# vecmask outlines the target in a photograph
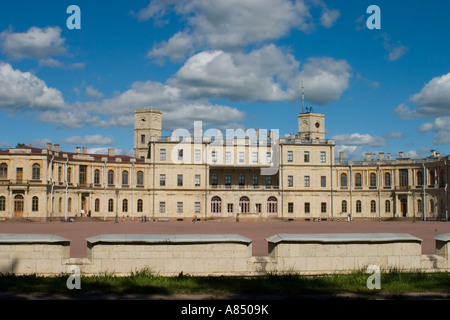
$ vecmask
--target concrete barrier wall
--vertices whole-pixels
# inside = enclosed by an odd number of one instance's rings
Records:
[[[69,258],[69,240],[51,235],[10,235],[0,234],[0,273],[56,275],[69,272],[70,267],[77,266],[84,276],[103,274],[127,275],[144,269],[163,276],[171,276],[181,274],[197,276],[220,275],[262,275],[270,273],[287,273],[310,274],[343,273],[366,269],[370,265],[378,265],[382,270],[419,271],[429,272],[440,271],[449,271],[450,263],[448,245],[450,234],[444,234],[436,237],[436,255],[421,255],[421,239],[405,234],[380,233],[382,234],[277,234],[266,239],[268,243],[268,256],[252,256],[252,240],[236,234],[202,235],[99,235],[87,239],[88,258]]]

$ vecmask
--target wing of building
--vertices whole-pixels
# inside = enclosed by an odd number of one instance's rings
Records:
[[[405,159],[400,152],[396,160],[385,154],[367,154],[363,161],[345,161],[343,152],[335,159],[335,141],[325,139],[325,115],[309,111],[298,114],[298,133],[279,137],[277,130],[250,129],[221,131],[210,129],[204,131],[196,122],[193,132],[176,130],[168,137],[162,137],[162,112],[154,109],[135,110],[134,157],[115,155],[112,148],[106,155],[88,154],[86,147],[78,148],[75,153],[61,151],[57,145],[48,144],[46,150],[27,146],[0,151],[0,218],[56,219],[87,215],[107,220],[120,218],[137,219],[145,216],[149,219],[167,218],[174,219],[201,219],[246,217],[288,219],[386,219],[396,217],[413,217],[419,219],[447,219],[448,201],[447,182],[449,157],[442,157],[432,150],[429,157],[421,159]]]

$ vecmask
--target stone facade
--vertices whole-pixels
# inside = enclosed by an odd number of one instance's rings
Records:
[[[325,140],[325,118],[323,114],[309,112],[299,114],[299,133],[279,137],[276,130],[251,129],[222,131],[211,129],[205,131],[195,122],[193,136],[186,130],[175,130],[170,137],[161,137],[161,110],[145,109],[135,112],[135,157],[116,155],[112,148],[105,155],[88,154],[86,147],[79,147],[76,152],[62,152],[57,145],[48,144],[46,150],[30,146],[0,150],[0,218],[61,219],[88,214],[101,219],[138,219],[143,216],[152,219],[164,218],[177,219],[249,218],[264,219],[383,219],[409,217],[420,219],[447,219],[448,192],[446,187],[448,179],[448,157],[442,157],[432,151],[429,158],[417,159],[404,158],[401,153],[395,159],[381,153],[377,157],[369,153],[363,161],[345,161],[342,152],[336,160],[334,140]]]

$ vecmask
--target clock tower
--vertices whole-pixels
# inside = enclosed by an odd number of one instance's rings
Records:
[[[298,134],[300,138],[307,139],[311,141],[325,141],[325,118],[324,114],[318,113],[308,112],[303,113],[298,113]]]
[[[149,154],[150,146],[150,142],[161,138],[162,126],[162,113],[160,110],[152,109],[135,109],[134,134],[134,145],[135,157],[139,159],[143,159],[150,158]]]

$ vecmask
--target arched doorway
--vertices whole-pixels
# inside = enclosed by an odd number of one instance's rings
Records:
[[[222,202],[220,197],[216,196],[214,196],[211,200],[211,215],[214,216],[221,216],[221,202]]]
[[[244,214],[248,214],[250,211],[250,202],[248,197],[244,196],[240,198],[239,203],[240,213]]]
[[[277,215],[277,198],[273,196],[272,196],[268,198],[267,203],[267,211],[268,215],[275,216]]]
[[[21,195],[16,195],[14,198],[14,216],[17,217],[21,217],[23,216],[24,208],[24,197]]]

